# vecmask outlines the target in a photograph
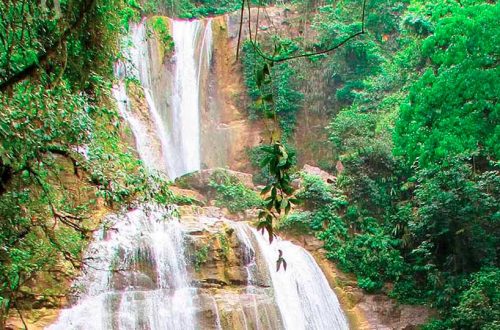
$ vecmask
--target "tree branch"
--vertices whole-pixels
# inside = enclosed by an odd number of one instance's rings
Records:
[[[35,73],[37,69],[46,64],[49,58],[56,54],[59,47],[60,47],[61,43],[65,41],[75,29],[79,28],[83,23],[87,14],[90,12],[95,5],[96,0],[85,0],[79,16],[74,23],[69,26],[61,35],[58,40],[44,50],[39,52],[35,61],[21,69],[4,80],[0,84],[0,92],[5,91],[10,86],[18,82]]]
[[[262,50],[257,46],[256,42],[252,40],[251,36],[252,34],[251,29],[249,32],[250,37],[250,41],[254,49],[259,56],[266,60],[271,62],[276,63],[282,62],[298,58],[309,57],[328,53],[336,50],[341,47],[349,41],[365,33],[365,24],[366,4],[367,0],[363,0],[361,19],[361,31],[360,31],[349,36],[340,42],[329,48],[321,51],[304,53],[285,57],[276,57],[268,55],[262,52]],[[250,19],[250,4],[248,4],[249,21]],[[250,30],[250,23],[249,28]]]
[[[239,57],[241,38],[242,32],[243,20],[245,5],[245,0],[242,0],[241,6],[240,21],[238,37],[236,55],[236,59],[237,61]]]

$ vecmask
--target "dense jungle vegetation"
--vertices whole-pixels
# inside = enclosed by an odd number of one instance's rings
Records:
[[[327,49],[361,29],[361,0],[318,1],[295,0],[270,4],[251,2],[252,6],[276,5],[295,9],[302,17],[302,23],[313,30],[314,41],[280,36],[242,43],[240,59],[249,98],[253,101],[247,110],[252,119],[275,117],[280,130],[279,166],[286,166],[286,186],[295,177],[301,177],[303,188],[294,196],[303,201],[300,207],[279,219],[278,229],[314,234],[323,240],[329,257],[345,271],[356,274],[359,286],[369,292],[384,292],[404,303],[431,305],[439,313],[424,327],[428,329],[500,329],[499,253],[500,241],[500,109],[497,101],[500,91],[500,70],[498,66],[500,50],[499,6],[496,1],[466,0],[367,0],[364,32],[332,52],[272,63],[261,52],[278,58]],[[139,201],[175,202],[164,177],[147,172],[127,143],[111,92],[114,62],[119,58],[120,36],[127,33],[129,22],[151,13],[187,18],[216,15],[241,8],[241,1],[223,0],[190,1],[186,0],[57,0],[51,1],[7,0],[0,2],[0,325],[9,311],[33,307],[25,304],[34,296],[60,296],[60,288],[81,265],[81,251],[98,224],[98,216],[103,209],[116,209]],[[333,156],[318,165],[337,176],[335,184],[327,184],[315,176],[294,172],[297,114],[308,106],[307,74],[322,75],[328,90],[323,109],[310,109],[328,117],[328,144]],[[210,183],[222,199],[236,211],[262,204],[257,196],[229,178]],[[274,153],[273,146],[264,145],[247,151],[258,172],[257,181],[264,184],[276,178],[265,155]],[[52,289],[38,292],[34,280],[40,276]],[[156,28],[171,42],[165,25],[158,21]]]
[[[498,26],[499,5],[490,1],[382,1],[367,2],[366,33],[331,53],[278,63],[271,72],[272,92],[278,100],[275,105],[285,136],[293,136],[296,113],[308,104],[297,105],[303,96],[298,85],[312,71],[302,63],[307,60],[330,84],[329,109],[325,112],[332,117],[327,130],[334,157],[321,164],[323,168],[337,173],[336,185],[328,185],[315,176],[303,175],[304,188],[297,196],[304,200],[303,211],[290,213],[282,222],[280,227],[314,233],[324,240],[329,257],[345,270],[356,274],[359,286],[370,292],[384,291],[403,302],[431,305],[438,310],[440,318],[426,325],[426,329],[500,329],[500,292],[498,288],[500,273],[498,268],[500,179],[499,172],[499,110],[500,73],[498,62],[500,30]],[[274,40],[285,51],[274,53],[275,57],[325,49],[359,30],[360,1],[345,0],[321,6],[312,14],[311,25],[318,35],[318,41],[304,49],[302,40]],[[253,115],[265,115],[253,65],[261,66],[267,61],[248,42],[244,47],[243,65],[249,94],[256,102],[249,111]],[[248,153],[257,165],[262,155],[257,148]]]

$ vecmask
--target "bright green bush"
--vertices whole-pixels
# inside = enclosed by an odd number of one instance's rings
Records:
[[[209,186],[215,190],[216,205],[220,207],[225,207],[232,213],[242,212],[262,205],[262,201],[259,195],[254,191],[248,188],[236,177],[229,174],[222,170],[213,173],[210,180]]]
[[[289,231],[301,234],[306,233],[311,233],[311,220],[312,212],[308,211],[296,211],[288,214],[279,224],[279,230]]]

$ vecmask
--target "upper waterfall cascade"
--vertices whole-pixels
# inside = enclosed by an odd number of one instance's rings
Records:
[[[48,328],[52,330],[82,329],[168,329],[172,330],[201,329],[282,329],[297,330],[308,329],[325,330],[348,329],[348,324],[335,295],[313,257],[304,249],[285,240],[277,239],[270,245],[267,238],[245,223],[198,215],[177,219],[168,208],[152,205],[144,205],[132,211],[105,219],[106,227],[96,234],[84,257],[83,273],[73,286],[79,292],[76,304],[62,312],[57,322]],[[162,66],[155,62],[153,45],[147,38],[145,21],[131,27],[131,47],[126,50],[130,63],[117,63],[115,70],[120,81],[113,90],[121,114],[133,132],[140,157],[149,168],[166,172],[171,179],[200,168],[200,111],[201,67],[210,63],[212,56],[212,34],[211,21],[180,21],[172,20],[172,33],[175,45],[170,91],[156,85],[160,79],[154,69]],[[241,271],[243,276],[234,280],[235,285],[243,285],[243,290],[237,289],[221,292],[230,281],[221,284],[213,279],[204,282],[196,280],[196,242],[203,233],[214,232],[214,226],[223,233],[237,263],[226,266],[223,273]],[[138,79],[147,105],[147,115],[133,108],[125,81],[124,75]],[[276,272],[277,249],[282,250],[287,258],[288,270]]]
[[[129,124],[134,134],[139,154],[148,168],[164,172],[172,179],[200,169],[200,132],[201,90],[206,88],[202,83],[202,69],[210,66],[212,55],[212,34],[211,19],[204,21],[191,21],[171,20],[172,34],[175,47],[172,59],[173,69],[165,65],[155,57],[158,45],[148,40],[148,34],[145,20],[137,24],[131,24],[131,32],[124,51],[127,62],[117,64],[117,76],[122,79],[114,89],[114,95],[118,102],[120,111]],[[125,85],[124,77],[137,79],[140,83],[147,105],[147,115],[152,123],[152,129],[148,129],[148,124],[137,109],[132,109]],[[171,81],[164,81],[160,78],[170,75]],[[157,141],[158,147],[151,141]]]

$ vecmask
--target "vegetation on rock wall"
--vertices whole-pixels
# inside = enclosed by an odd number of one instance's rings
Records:
[[[220,207],[225,207],[232,213],[237,213],[260,206],[263,203],[257,193],[247,187],[236,177],[229,174],[222,170],[213,173],[210,179],[209,186],[215,189],[215,195],[216,205]]]
[[[249,115],[251,119],[264,118],[273,118],[274,114],[273,108],[278,117],[279,123],[285,139],[292,134],[296,124],[296,113],[300,110],[303,97],[302,93],[298,89],[300,79],[297,75],[297,71],[288,63],[282,63],[272,67],[270,73],[270,80],[272,83],[262,88],[258,81],[260,77],[257,73],[265,64],[265,60],[257,54],[252,44],[248,41],[243,43],[243,55],[242,59],[243,67],[243,73],[248,94],[252,100],[249,110]],[[272,107],[268,101],[272,98],[273,102]]]
[[[165,54],[171,53],[174,49],[174,44],[172,36],[170,35],[168,18],[163,16],[153,16],[147,20],[148,27],[150,28],[149,31],[155,35],[155,39],[160,42],[160,52],[161,50],[160,58],[164,58]]]
[[[487,1],[396,2],[381,0],[368,2],[365,34],[347,43],[330,55],[308,57],[323,69],[322,73],[300,72],[303,67],[287,62],[300,75],[324,74],[326,87],[331,91],[332,118],[328,128],[335,157],[324,167],[339,169],[336,182],[332,187],[318,178],[302,177],[304,187],[296,194],[306,202],[301,210],[296,210],[282,220],[279,228],[317,233],[324,241],[328,256],[345,270],[356,274],[359,286],[368,291],[384,291],[403,302],[427,304],[438,309],[441,318],[425,326],[430,329],[500,329],[498,318],[498,288],[487,288],[486,284],[498,276],[500,228],[498,224],[500,175],[498,165],[498,151],[500,110],[498,104],[500,77],[498,66],[499,38],[495,20],[499,13],[498,3]],[[360,1],[345,0],[318,8],[311,19],[318,38],[312,49],[323,50],[359,28],[356,17]],[[244,55],[243,64],[249,95],[254,101],[259,98],[253,79],[258,79],[248,55]],[[255,161],[259,154],[256,150],[249,153]]]
[[[113,76],[112,65],[117,57],[121,33],[127,31],[129,20],[139,18],[138,4],[131,0],[83,0],[45,2],[21,1],[2,1],[0,5],[0,172],[0,324],[11,309],[22,310],[33,306],[54,306],[66,283],[82,265],[79,254],[99,224],[93,215],[104,207],[116,208],[133,200],[153,200],[164,203],[171,200],[167,185],[161,177],[148,174],[134,155],[122,141],[121,124],[110,93]],[[39,287],[37,283],[53,283],[51,288]]]

